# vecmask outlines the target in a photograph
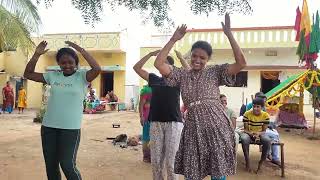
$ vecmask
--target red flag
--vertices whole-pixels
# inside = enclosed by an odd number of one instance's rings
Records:
[[[294,29],[295,30],[297,34],[296,35],[295,41],[299,41],[300,39],[300,32],[301,16],[301,12],[299,8],[300,7],[297,7],[296,12],[296,17]]]

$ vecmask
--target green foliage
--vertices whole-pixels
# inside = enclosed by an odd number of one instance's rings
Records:
[[[252,0],[191,0],[190,4],[191,6],[191,10],[192,10],[194,14],[205,14],[208,16],[210,12],[215,12],[216,10],[218,14],[221,15],[225,14],[227,12],[238,12],[243,14],[247,14],[252,12],[252,9],[249,2]]]
[[[26,52],[34,47],[34,45],[30,37],[30,32],[38,32],[38,25],[41,24],[40,18],[38,14],[36,6],[29,0],[1,0],[0,3],[0,52],[4,51],[13,50],[17,48],[17,47],[21,48],[25,52]]]
[[[28,29],[19,17],[15,16],[9,12],[4,9],[4,8],[0,6],[0,21],[1,25],[0,36],[0,51],[7,51],[12,50],[20,46],[23,50],[27,50],[33,47],[33,44],[31,39],[30,38],[30,34]]]
[[[46,108],[45,107],[41,107],[39,111],[38,113],[37,111],[36,118],[34,118],[33,122],[40,123],[42,123],[46,110]]]
[[[103,3],[106,2],[113,10],[120,6],[123,6],[129,9],[130,11],[135,10],[140,10],[143,15],[145,15],[146,20],[152,20],[155,26],[162,27],[168,25],[173,25],[172,19],[169,17],[170,5],[169,0],[71,0],[72,4],[78,9],[80,10],[84,19],[85,23],[93,25],[100,20],[100,14],[103,10]],[[195,14],[206,14],[207,16],[212,12],[216,12],[221,15],[227,12],[237,12],[245,14],[251,13],[252,9],[250,5],[251,0],[190,0],[189,3],[191,11]],[[38,4],[43,1],[48,8],[54,0],[37,0]]]

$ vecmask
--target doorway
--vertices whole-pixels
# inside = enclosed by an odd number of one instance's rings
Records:
[[[267,93],[272,89],[280,84],[279,75],[280,71],[261,71],[261,87],[260,91],[266,94]]]
[[[100,97],[105,97],[105,95],[106,95],[108,91],[113,91],[114,89],[114,72],[107,71],[103,71],[101,74],[101,86]]]

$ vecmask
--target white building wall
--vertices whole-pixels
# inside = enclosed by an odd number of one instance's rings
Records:
[[[248,87],[230,87],[222,86],[220,87],[220,91],[221,93],[226,95],[228,99],[228,106],[233,109],[240,109],[240,108],[243,103],[246,103],[246,97],[249,103],[250,101],[251,103],[251,95],[254,95],[256,92],[260,91],[260,85],[261,81],[260,76],[260,71],[249,71],[248,74]]]

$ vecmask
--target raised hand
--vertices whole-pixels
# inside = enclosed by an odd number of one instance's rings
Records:
[[[36,48],[35,53],[36,54],[37,54],[41,55],[46,53],[49,49],[46,49],[47,43],[46,41],[41,41]]]
[[[83,48],[82,48],[78,45],[70,41],[65,41],[65,43],[69,46],[73,48],[79,52],[83,51]]]
[[[175,50],[174,51],[176,55],[179,59],[183,59],[183,57],[181,53],[179,51]]]
[[[161,50],[156,50],[149,53],[151,56],[157,56],[160,51]]]
[[[187,26],[185,25],[187,24],[183,24],[177,28],[172,36],[172,37],[171,39],[175,41],[177,41],[183,38],[186,33]]]
[[[231,34],[231,28],[230,21],[230,17],[229,13],[226,13],[225,16],[225,22],[221,22],[224,33],[227,35]]]

